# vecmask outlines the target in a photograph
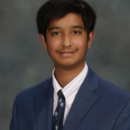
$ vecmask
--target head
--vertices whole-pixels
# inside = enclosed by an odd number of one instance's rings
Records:
[[[96,20],[96,16],[93,10],[85,1],[81,0],[51,0],[47,2],[39,9],[37,16],[37,21],[38,31],[40,35],[40,38],[43,44],[45,49],[47,50],[50,57],[53,61],[55,66],[73,67],[80,64],[83,64],[87,50],[91,45],[92,41],[94,37],[94,28]]]
[[[96,15],[94,11],[88,3],[83,0],[50,0],[48,1],[42,5],[37,14],[37,20],[36,18],[38,30],[39,34],[43,34],[46,40],[46,31],[49,26],[49,25],[53,18],[54,19],[58,19],[63,18],[66,14],[71,13],[79,14],[82,18],[83,24],[84,22],[85,30],[87,31],[87,35],[89,38],[89,33],[93,30],[94,30],[95,25],[96,21]]]

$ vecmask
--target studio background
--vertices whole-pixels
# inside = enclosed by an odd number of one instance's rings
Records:
[[[39,8],[47,0],[39,0],[35,1],[29,0],[0,0],[0,130],[8,130],[11,118],[12,112],[13,102],[17,94],[24,89],[37,84],[41,82],[47,78],[51,76],[52,71],[53,67],[53,63],[50,59],[47,53],[44,49],[42,44],[39,38],[39,34],[37,33],[36,20],[36,14]],[[95,38],[90,49],[88,50],[86,58],[87,64],[100,76],[118,86],[130,92],[130,0],[99,0],[101,1],[93,0],[86,0],[95,10],[97,14],[97,21],[95,29]]]

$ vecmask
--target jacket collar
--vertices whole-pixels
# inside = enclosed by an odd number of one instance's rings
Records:
[[[65,124],[63,128],[63,130],[69,130],[69,129],[73,130],[77,130],[81,122],[89,110],[94,104],[98,98],[98,97],[92,92],[98,88],[98,85],[97,76],[90,68],[89,66],[88,74],[85,79],[78,92],[73,103],[67,118]]]

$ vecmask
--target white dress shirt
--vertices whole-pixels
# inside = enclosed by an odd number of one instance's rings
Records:
[[[83,69],[80,73],[79,75],[78,75],[70,82],[63,88],[60,86],[54,75],[54,74],[55,69],[53,69],[52,75],[53,83],[54,90],[53,105],[53,115],[58,104],[58,97],[57,92],[60,90],[62,90],[63,95],[64,94],[66,102],[64,103],[66,104],[65,109],[63,123],[64,124],[70,109],[77,93],[87,74],[88,72],[88,67],[86,63],[86,61]]]

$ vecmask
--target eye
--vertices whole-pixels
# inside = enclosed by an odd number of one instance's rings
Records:
[[[73,31],[72,34],[81,34],[81,32],[77,31]]]
[[[52,35],[59,35],[61,33],[57,32],[53,32]]]

